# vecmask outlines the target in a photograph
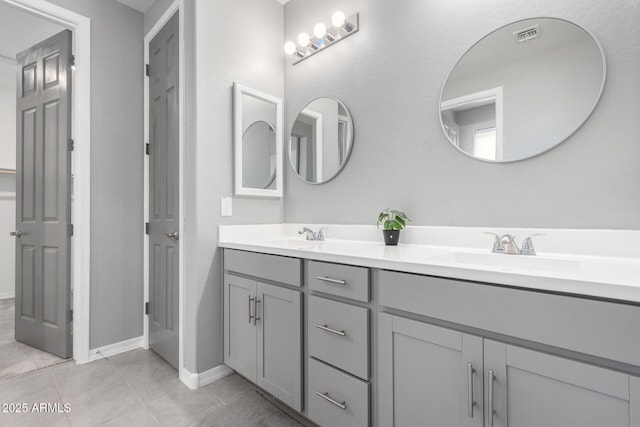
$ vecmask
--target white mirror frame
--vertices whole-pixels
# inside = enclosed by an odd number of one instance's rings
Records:
[[[234,170],[235,196],[265,197],[280,198],[283,194],[283,135],[282,131],[283,111],[283,103],[281,99],[264,93],[236,82],[234,82]],[[274,105],[276,109],[275,133],[276,137],[276,159],[275,182],[275,189],[266,189],[248,188],[243,186],[243,145],[242,141],[243,133],[243,125],[242,121],[243,117],[242,95],[248,95]]]

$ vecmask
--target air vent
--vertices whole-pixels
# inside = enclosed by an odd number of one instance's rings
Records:
[[[533,26],[513,33],[514,37],[515,36],[517,43],[524,43],[541,36],[541,32],[538,24]]]

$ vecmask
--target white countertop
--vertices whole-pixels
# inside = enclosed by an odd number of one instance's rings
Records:
[[[409,227],[401,232],[399,246],[384,246],[381,232],[375,226],[349,225],[268,224],[264,225],[219,226],[219,247],[406,272],[505,285],[509,286],[590,296],[609,299],[640,302],[640,230],[579,230],[458,227]],[[514,234],[520,246],[524,238],[535,233],[546,233],[544,237],[534,238],[537,256],[490,254],[494,238],[483,234],[484,231]],[[303,225],[315,230],[321,227],[327,227],[324,242],[307,241],[296,233]]]

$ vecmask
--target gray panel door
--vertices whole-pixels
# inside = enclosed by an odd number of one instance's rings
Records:
[[[256,382],[256,329],[255,311],[256,282],[243,278],[226,274],[224,280],[224,363],[239,373],[252,381]]]
[[[15,339],[64,358],[72,357],[71,324],[70,250],[71,246],[71,154],[67,146],[71,136],[71,78],[72,32],[66,30],[17,55],[17,145],[16,224],[16,271]]]
[[[485,394],[487,425],[498,427],[522,427],[526,426],[565,427],[569,426],[592,427],[625,427],[638,426],[637,413],[637,379],[625,374],[542,353],[488,340],[485,340]],[[493,425],[489,419],[489,369],[494,373],[493,390]]]
[[[149,291],[150,295],[149,326],[149,343],[151,348],[177,369],[179,354],[179,262],[178,232],[179,228],[179,187],[178,183],[179,147],[179,64],[178,37],[179,21],[177,12],[152,40],[149,47],[150,57],[149,93],[150,121],[150,150],[149,245]]]
[[[302,410],[302,348],[301,343],[302,333],[301,302],[301,292],[258,282],[255,306],[256,322],[258,326],[257,337],[257,384],[296,410]]]
[[[379,426],[463,426],[483,427],[482,373],[483,360],[482,353],[482,338],[387,314],[381,313],[379,317]]]

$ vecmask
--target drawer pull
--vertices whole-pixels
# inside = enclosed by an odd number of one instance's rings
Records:
[[[316,395],[317,395],[322,398],[334,405],[342,409],[342,410],[346,410],[347,406],[346,407],[346,402],[344,401],[340,403],[330,397],[328,393],[322,393],[318,391],[316,391]]]
[[[316,324],[315,327],[330,333],[335,334],[341,336],[346,336],[346,332],[343,330],[341,331],[328,327],[328,325],[324,325]]]
[[[335,284],[345,285],[347,284],[346,280],[335,279],[321,276],[317,276],[316,279],[319,280]]]

